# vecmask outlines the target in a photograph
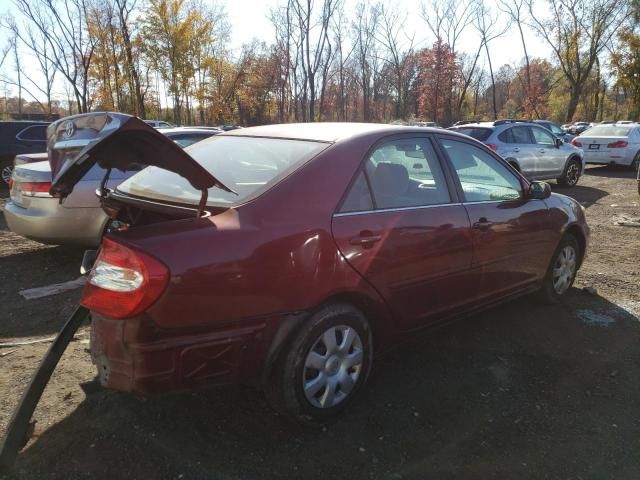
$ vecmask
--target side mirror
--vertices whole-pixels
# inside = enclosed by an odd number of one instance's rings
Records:
[[[551,194],[551,188],[549,184],[545,182],[539,181],[532,181],[529,186],[528,195],[528,199],[536,199],[543,200],[549,198]]]
[[[559,138],[555,138],[555,142],[556,148],[560,148],[563,144],[564,143],[563,139]]]

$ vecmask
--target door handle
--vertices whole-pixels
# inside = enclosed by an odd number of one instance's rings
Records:
[[[520,148],[516,147],[512,149],[514,150],[512,151],[516,152],[520,152]]]
[[[483,217],[484,218],[480,218],[478,222],[476,222],[471,226],[475,229],[482,230],[480,231],[485,231],[489,229],[493,224],[494,223],[487,220],[487,219]]]
[[[539,150],[540,153],[544,153],[547,151],[543,148],[542,148],[540,149]]]
[[[359,233],[359,236],[353,237],[349,240],[350,244],[362,246],[364,248],[369,248],[382,239],[382,235],[375,235],[370,231],[364,230]]]

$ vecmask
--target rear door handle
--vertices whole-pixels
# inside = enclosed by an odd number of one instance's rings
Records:
[[[369,248],[382,239],[382,235],[374,235],[371,231],[365,230],[360,232],[358,236],[353,237],[349,240],[350,244],[362,246],[364,248]]]
[[[493,224],[494,223],[489,221],[485,218],[481,218],[478,222],[476,222],[471,226],[475,229],[481,230],[484,231],[489,229]]]
[[[542,153],[544,153],[547,151],[543,148],[538,150],[540,151],[538,152]]]
[[[520,148],[516,147],[512,149],[514,150],[512,151],[516,152],[520,152]]]

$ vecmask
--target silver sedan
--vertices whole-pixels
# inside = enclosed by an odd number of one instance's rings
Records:
[[[61,202],[49,194],[52,180],[51,169],[48,161],[33,161],[47,158],[46,153],[17,156],[10,185],[10,201],[5,204],[4,215],[10,230],[20,235],[43,243],[54,244],[73,244],[87,246],[99,246],[109,218],[100,207],[100,203],[95,191],[107,172],[96,165],[76,184],[72,193]],[[184,127],[163,129],[162,133],[184,147],[222,132],[221,130]],[[117,170],[112,170],[106,188],[114,188],[135,172],[123,173]]]

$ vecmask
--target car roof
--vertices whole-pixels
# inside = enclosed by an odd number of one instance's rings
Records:
[[[244,128],[225,132],[220,135],[229,136],[241,136],[264,137],[315,141],[332,143],[358,136],[364,136],[372,134],[380,134],[409,133],[413,132],[423,134],[427,132],[442,133],[441,129],[426,127],[416,127],[396,125],[365,123],[316,122],[308,123],[278,124]]]

